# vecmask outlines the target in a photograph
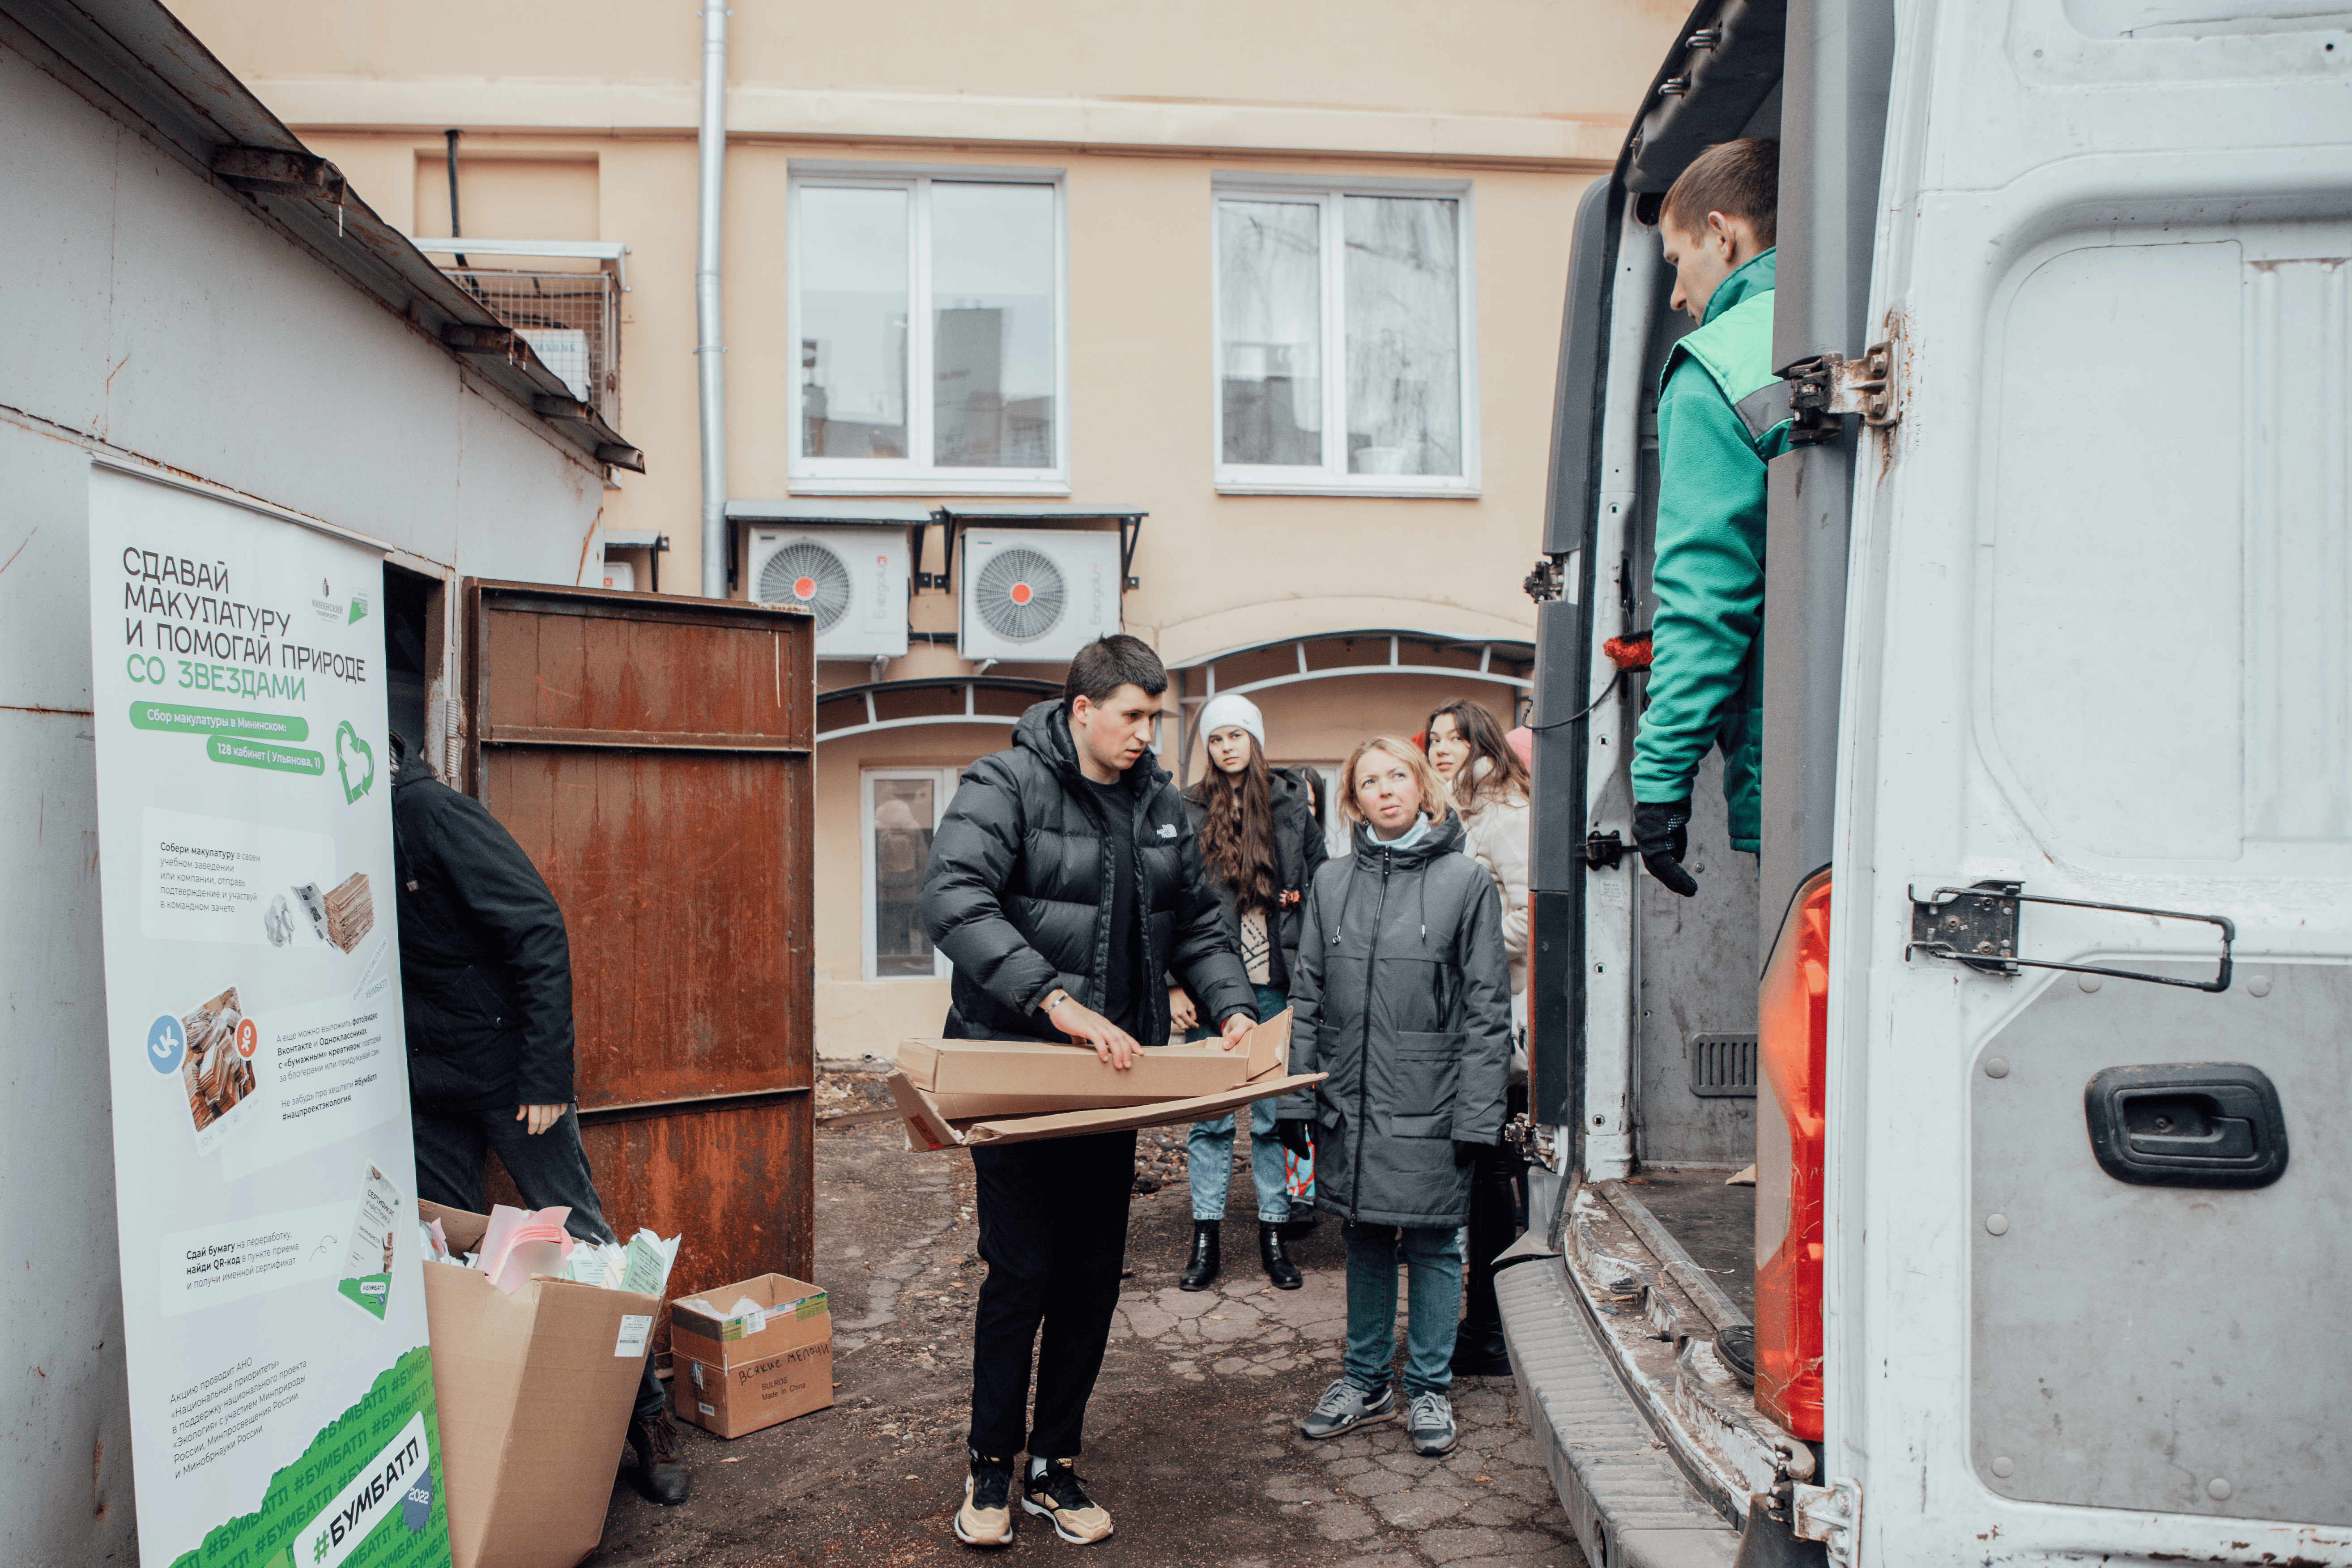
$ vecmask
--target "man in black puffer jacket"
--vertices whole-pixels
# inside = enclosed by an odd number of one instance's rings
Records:
[[[1147,747],[1168,677],[1148,645],[1124,634],[1089,644],[1071,664],[1063,699],[1036,703],[1015,724],[1013,748],[982,758],[967,772],[937,831],[924,880],[920,910],[930,938],[954,964],[949,1037],[1072,1039],[1123,1068],[1139,1049],[1167,1044],[1170,1026],[1162,973],[1176,974],[1232,1047],[1255,1021],[1255,996],[1202,868],[1184,803]],[[1136,1145],[1133,1131],[974,1149],[981,1254],[990,1266],[976,1309],[970,1479],[955,1533],[971,1546],[1009,1544],[1014,1456],[1025,1447],[1031,1459],[1019,1481],[1023,1505],[1075,1543],[1109,1535],[1110,1518],[1085,1494],[1072,1468],[1118,1299]],[[1034,1424],[1024,1428],[1031,1355],[1041,1327]]]
[[[573,1109],[573,1026],[568,945],[561,908],[524,851],[482,804],[441,784],[395,733],[392,802],[403,990],[416,1168],[421,1196],[446,1206],[482,1213],[485,1153],[494,1149],[528,1206],[567,1206],[566,1228],[578,1239],[606,1244],[615,1237],[603,1215]],[[684,1501],[690,1492],[690,1478],[649,1352],[628,1434],[638,1458],[637,1486],[648,1498],[667,1505]]]

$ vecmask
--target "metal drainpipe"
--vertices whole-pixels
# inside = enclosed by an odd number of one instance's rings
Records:
[[[720,294],[728,10],[719,0],[711,0],[704,12],[703,75],[698,150],[699,218],[696,278],[702,479],[700,591],[708,598],[727,597],[726,523],[727,477]]]

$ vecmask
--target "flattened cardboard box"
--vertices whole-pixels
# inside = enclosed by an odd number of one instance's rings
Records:
[[[747,1296],[760,1305],[756,1312],[713,1318],[682,1303],[673,1303],[671,1323],[673,1405],[678,1417],[731,1439],[833,1405],[831,1329],[828,1295],[821,1288],[788,1277],[771,1274],[698,1293],[723,1310]]]
[[[1325,1080],[1328,1074],[1276,1075],[1216,1094],[1129,1107],[1112,1107],[1056,1113],[950,1122],[926,1096],[898,1071],[886,1079],[899,1109],[911,1151],[1080,1136],[1091,1133],[1188,1123],[1218,1117],[1260,1100],[1278,1097]]]
[[[1226,1059],[1240,1061],[1248,1079],[1238,1086],[1208,1094],[1120,1106],[1058,1110],[1037,1114],[991,1116],[985,1120],[951,1117],[946,1113],[947,1102],[933,1098],[903,1071],[891,1073],[887,1080],[902,1114],[910,1150],[924,1150],[1076,1136],[1095,1132],[1174,1124],[1212,1118],[1260,1100],[1280,1096],[1323,1080],[1325,1074],[1290,1075],[1286,1072],[1291,1014],[1288,1009],[1255,1027]]]
[[[1238,1087],[1274,1064],[1287,1048],[1287,1010],[1276,1019],[1259,1025],[1231,1052],[1217,1044],[1179,1045],[1144,1049],[1125,1070],[1105,1064],[1087,1046],[1033,1040],[912,1038],[901,1042],[894,1054],[901,1070],[950,1120],[1129,1106],[1215,1093]]]
[[[426,1262],[425,1289],[455,1568],[571,1568],[597,1548],[612,1489],[614,1462],[634,1405],[659,1298],[536,1276],[509,1295],[478,1271]],[[421,1219],[440,1219],[453,1253],[477,1250],[488,1225],[487,1217],[420,1201]]]

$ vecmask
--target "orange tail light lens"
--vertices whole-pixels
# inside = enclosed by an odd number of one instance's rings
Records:
[[[1825,1158],[1826,1015],[1831,877],[1825,869],[1801,887],[1776,942],[1759,987],[1756,1258],[1756,1396],[1759,1408],[1796,1436],[1817,1441],[1823,1436],[1823,1231]]]

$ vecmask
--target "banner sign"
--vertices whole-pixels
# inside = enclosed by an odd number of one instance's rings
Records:
[[[118,1210],[141,1556],[149,1564],[285,1568],[449,1563],[417,1230],[394,908],[381,557],[366,549],[195,493],[93,468],[89,527],[98,816]]]

